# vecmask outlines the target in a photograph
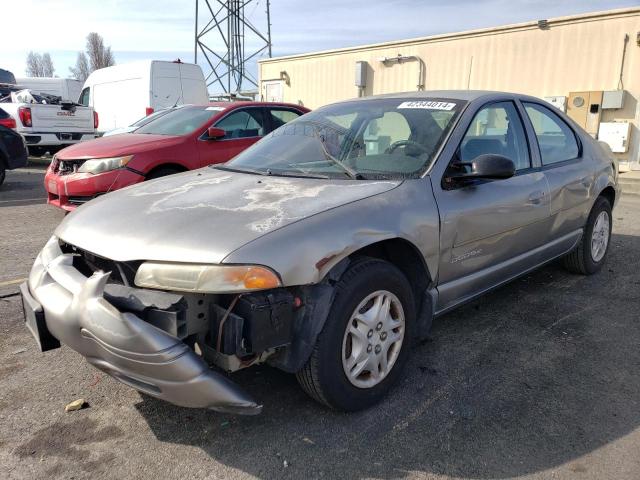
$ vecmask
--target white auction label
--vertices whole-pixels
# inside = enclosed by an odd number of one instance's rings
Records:
[[[407,101],[400,104],[397,108],[400,109],[420,109],[441,110],[451,111],[456,105],[455,103],[435,101]]]

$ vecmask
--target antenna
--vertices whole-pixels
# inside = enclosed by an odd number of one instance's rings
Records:
[[[256,11],[262,0],[195,0],[195,29],[194,62],[198,63],[199,55],[210,71],[205,77],[208,86],[230,96],[239,94],[245,90],[253,90],[258,88],[258,81],[250,69],[257,56],[266,54],[271,58],[271,34],[270,1],[266,0],[266,12]],[[260,13],[260,20],[264,22],[265,33],[250,21],[249,17],[253,18],[255,13]]]

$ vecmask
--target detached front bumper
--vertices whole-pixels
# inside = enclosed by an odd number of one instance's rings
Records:
[[[207,408],[223,412],[252,415],[260,413],[261,407],[235,384],[222,375],[210,370],[207,364],[184,343],[131,313],[121,312],[104,298],[103,293],[110,273],[96,273],[87,278],[73,266],[73,254],[63,254],[54,236],[37,257],[27,283],[21,287],[27,325],[43,348],[50,346],[55,347],[58,340],[83,355],[89,363],[127,385],[147,394],[184,407]]]

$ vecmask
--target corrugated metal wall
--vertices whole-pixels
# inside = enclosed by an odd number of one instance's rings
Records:
[[[426,70],[424,81],[425,89],[479,89],[512,91],[540,96],[565,95],[572,91],[615,90],[618,86],[625,34],[629,35],[624,65],[623,84],[628,93],[624,109],[603,112],[602,121],[627,120],[634,122],[629,158],[638,163],[638,128],[640,121],[640,48],[637,44],[637,36],[640,31],[640,7],[549,20],[547,29],[539,29],[536,22],[456,34],[271,59],[260,62],[261,81],[280,78],[283,71],[291,84],[284,86],[284,101],[303,104],[311,108],[358,96],[358,90],[355,84],[355,63],[362,60],[368,63],[366,95],[416,90],[419,82],[419,62],[412,61],[384,65],[379,59],[383,57],[418,56],[425,62]]]

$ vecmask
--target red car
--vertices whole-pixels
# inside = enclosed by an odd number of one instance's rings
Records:
[[[48,203],[69,211],[99,195],[143,181],[216,163],[224,163],[273,130],[310,110],[300,106],[280,103],[243,102],[225,103],[221,102],[205,105],[187,105],[178,107],[130,133],[109,136],[73,145],[58,152],[45,175],[45,188],[48,193]]]

